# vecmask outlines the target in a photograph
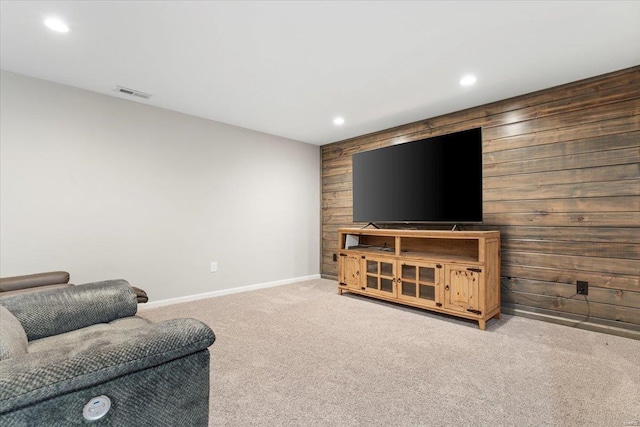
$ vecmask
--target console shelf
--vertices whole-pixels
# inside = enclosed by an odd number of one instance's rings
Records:
[[[498,231],[443,231],[340,228],[339,233],[339,248],[338,271],[339,279],[338,294],[346,291],[471,319],[477,321],[483,331],[489,318],[500,318],[500,235]]]

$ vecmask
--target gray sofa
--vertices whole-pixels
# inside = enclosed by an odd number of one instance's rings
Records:
[[[127,281],[115,280],[77,286],[0,296],[0,426],[65,426],[84,425],[107,426],[204,426],[208,425],[209,391],[209,347],[216,339],[210,327],[194,319],[177,319],[153,323],[135,315],[137,310],[136,295]]]

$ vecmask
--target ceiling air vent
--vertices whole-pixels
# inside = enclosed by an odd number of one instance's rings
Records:
[[[133,96],[145,99],[148,99],[153,95],[132,89],[127,88],[120,86],[116,86],[115,91],[126,95]]]

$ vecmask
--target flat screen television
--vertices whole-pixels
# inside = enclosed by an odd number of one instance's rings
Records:
[[[482,131],[480,127],[467,130],[353,154],[353,222],[392,223],[444,223],[453,224],[482,222]]]

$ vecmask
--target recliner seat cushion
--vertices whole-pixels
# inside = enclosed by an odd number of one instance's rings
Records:
[[[28,352],[32,354],[41,352],[52,351],[59,351],[68,346],[68,353],[85,351],[95,346],[104,346],[116,340],[123,341],[127,341],[130,336],[127,332],[149,325],[151,322],[146,319],[136,316],[118,319],[108,323],[97,324],[80,329],[57,335],[43,338],[29,342],[28,347]]]

